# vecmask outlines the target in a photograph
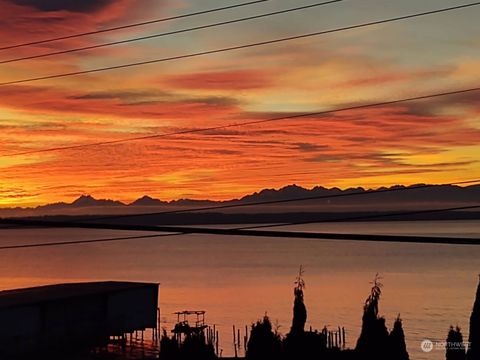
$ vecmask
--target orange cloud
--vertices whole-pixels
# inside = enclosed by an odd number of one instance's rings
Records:
[[[164,81],[166,84],[174,88],[202,90],[222,90],[229,91],[253,89],[257,89],[269,87],[272,83],[272,79],[267,75],[266,71],[244,70],[236,70],[234,71],[208,72],[179,75],[169,77],[168,79]]]
[[[142,141],[17,157],[0,157],[0,186],[9,204],[36,204],[70,199],[82,193],[128,201],[146,194],[166,199],[182,197],[228,199],[264,188],[279,187],[287,184],[340,186],[445,181],[480,176],[476,153],[480,152],[479,92],[406,104],[330,114]],[[361,104],[461,87],[475,72],[475,59],[458,64],[453,56],[443,62],[436,56],[434,66],[410,55],[399,58],[388,52],[396,49],[378,50],[373,36],[364,45],[362,36],[334,36],[301,41],[149,66],[0,88],[0,154],[60,146],[98,142],[182,130],[190,130]],[[171,8],[173,3],[148,0],[142,7],[132,0],[75,3],[50,0],[32,7],[33,0],[1,1],[2,45],[91,30],[148,18]],[[141,44],[134,44],[97,51],[0,66],[0,78],[4,81],[180,54],[232,44],[251,41],[251,32],[228,33],[208,32]],[[77,39],[1,54],[2,59],[15,55],[28,55],[57,49],[94,44],[103,41],[103,36]],[[265,38],[283,36],[285,31],[272,26]],[[106,36],[117,39],[131,33],[126,31]],[[178,25],[170,23],[158,27]]]
[[[191,97],[187,95],[158,91],[154,89],[141,91],[106,90],[101,92],[84,93],[47,87],[23,86],[5,86],[0,88],[0,106],[7,108],[14,109],[35,114],[65,114],[88,115],[106,115],[112,117],[155,119],[215,118],[221,116],[225,117],[237,109],[236,99],[226,97],[204,96]]]
[[[452,67],[444,67],[446,68],[435,69],[405,70],[385,71],[379,70],[380,73],[373,76],[354,78],[342,82],[337,86],[346,87],[364,87],[384,85],[389,85],[400,82],[408,82],[422,80],[426,81],[438,79],[438,77],[445,76],[451,74],[453,71]]]
[[[443,173],[477,166],[473,157],[462,159],[456,158],[432,161],[427,164],[410,163],[411,156],[428,156],[441,153],[447,148],[458,146],[476,146],[480,131],[467,126],[461,118],[415,114],[415,108],[392,106],[307,119],[299,119],[213,132],[192,134],[162,139],[88,148],[83,149],[79,157],[77,150],[50,154],[44,161],[15,165],[4,169],[2,177],[20,178],[27,184],[43,184],[29,190],[34,193],[49,193],[61,184],[66,188],[56,193],[55,200],[62,200],[76,191],[128,201],[145,194],[171,199],[179,197],[226,199],[257,190],[262,187],[282,186],[293,181],[301,185],[312,186],[320,183],[331,184],[348,179],[382,176],[387,172],[400,179],[404,176],[416,176],[419,181],[425,173]],[[57,136],[70,133],[67,128],[58,131]],[[46,177],[44,173],[58,174],[54,177]],[[35,132],[29,131],[30,136],[35,136]],[[121,195],[116,189],[122,188]],[[191,123],[189,129],[197,124]]]

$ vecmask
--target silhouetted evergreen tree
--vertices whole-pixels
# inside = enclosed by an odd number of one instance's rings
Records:
[[[252,325],[250,337],[247,346],[246,358],[253,360],[279,359],[282,353],[282,342],[278,333],[273,330],[271,322],[267,315],[265,315],[262,321],[258,321],[257,323]]]
[[[305,286],[305,283],[302,277],[304,268],[300,267],[299,275],[296,280],[295,284],[294,293],[294,300],[293,317],[291,329],[289,334],[300,334],[304,332],[304,329],[307,318],[307,312],[306,307],[304,303],[304,297],[303,290]]]
[[[323,334],[316,331],[306,331],[306,332],[287,335],[284,340],[284,355],[286,360],[305,360],[325,358],[326,346],[325,336]]]
[[[163,334],[160,341],[160,354],[159,358],[163,360],[178,359],[180,355],[178,342],[173,338],[168,337],[167,333],[165,329],[163,329]]]
[[[453,328],[455,327],[451,326],[446,341],[446,360],[465,360],[466,356],[466,352],[463,343],[463,336],[459,327]]]
[[[470,320],[469,344],[469,348],[467,358],[469,360],[480,360],[480,281],[478,286],[475,300]]]
[[[381,294],[381,287],[383,286],[379,281],[378,273],[374,280],[370,295],[368,297],[365,302],[362,320],[362,329],[356,347],[356,351],[361,359],[379,360],[390,359],[388,350],[389,346],[389,334],[385,324],[385,319],[378,316],[378,307]]]
[[[187,335],[181,347],[181,355],[180,359],[185,360],[211,360],[216,359],[215,351],[213,345],[207,343],[204,332],[194,333]]]
[[[300,267],[299,274],[295,282],[294,295],[294,302],[292,326],[290,332],[283,341],[284,347],[284,357],[289,360],[306,359],[318,359],[325,353],[326,347],[326,343],[324,334],[313,331],[305,331],[305,325],[307,318],[307,311],[305,306],[303,289],[305,288],[305,283],[302,277],[304,271],[302,267]]]
[[[406,347],[405,336],[400,315],[398,315],[396,319],[392,330],[389,335],[389,347],[388,351],[389,351],[391,355],[388,359],[395,360],[409,360],[409,355]]]
[[[174,337],[170,338],[164,329],[160,344],[160,354],[159,358],[162,360],[212,360],[217,359],[213,346],[207,343],[203,332],[197,333],[192,333],[187,335],[181,344]]]

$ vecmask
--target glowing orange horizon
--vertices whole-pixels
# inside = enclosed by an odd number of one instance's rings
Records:
[[[473,86],[480,64],[480,58],[459,34],[450,34],[447,43],[429,41],[433,30],[441,31],[441,23],[431,22],[411,26],[391,25],[316,39],[170,63],[21,85],[0,87],[0,155],[50,147],[90,143],[267,118],[285,114],[331,109],[341,105],[365,103]],[[412,103],[223,130],[72,150],[0,158],[0,207],[31,206],[71,200],[82,194],[130,202],[146,194],[166,201],[182,198],[224,200],[235,198],[266,188],[279,188],[293,183],[305,187],[373,187],[421,183],[444,183],[480,177],[480,142],[479,93]],[[129,62],[246,42],[267,28],[264,39],[312,28],[319,17],[327,25],[354,21],[356,4],[346,11],[347,20],[335,14],[332,9],[290,16],[296,30],[279,27],[276,19],[241,27],[193,34],[69,55],[1,65],[0,77],[2,81]],[[4,10],[1,15],[3,45],[99,28],[149,18],[153,13],[171,15],[215,6],[214,2],[159,5],[148,0],[141,9],[130,0],[110,1],[78,9],[53,9],[25,2],[1,0]],[[90,38],[73,39],[48,45],[2,52],[3,59],[98,43],[181,26],[172,23]],[[262,8],[287,6],[288,2],[280,0]],[[457,15],[451,15],[460,27],[469,24]],[[377,9],[376,18],[387,17],[388,9]],[[413,57],[421,47],[428,47],[428,53]],[[420,6],[411,0],[404,3],[413,9]],[[45,20],[52,17],[57,20],[45,27]],[[207,21],[197,19],[187,24],[195,24]],[[22,16],[22,23],[11,20]],[[462,12],[463,18],[473,15]]]

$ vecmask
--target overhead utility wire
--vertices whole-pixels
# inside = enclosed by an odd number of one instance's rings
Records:
[[[136,42],[185,33],[212,28],[239,23],[288,13],[312,8],[326,5],[343,1],[345,0],[332,0],[303,6],[301,6],[252,16],[239,18],[231,20],[219,22],[193,27],[161,33],[111,42],[95,45],[63,50],[41,54],[21,57],[5,60],[1,60],[0,64],[4,64],[17,62],[60,55],[95,49]]]
[[[344,31],[372,26],[387,23],[403,20],[455,10],[457,10],[480,5],[480,2],[467,4],[424,12],[417,13],[381,20],[364,23],[322,31],[293,36],[258,42],[198,52],[163,58],[137,62],[84,70],[50,75],[23,79],[4,82],[0,83],[0,86],[19,84],[75,76],[114,70],[141,66],[158,63],[197,57],[256,47],[274,44],[296,40]]]
[[[472,210],[480,208],[480,205],[473,205],[471,206],[454,207],[448,208],[432,209],[411,211],[401,212],[394,212],[382,214],[377,214],[363,215],[330,219],[322,219],[283,223],[262,225],[249,226],[236,228],[237,229],[257,229],[279,227],[299,225],[314,224],[321,223],[342,222],[377,219],[391,217],[406,216],[437,213],[444,212],[450,212],[466,210]]]
[[[0,51],[47,43],[76,38],[120,30],[144,26],[163,22],[175,20],[222,11],[238,8],[270,1],[271,0],[257,0],[238,4],[215,8],[168,17],[124,25],[113,27],[92,31],[74,34],[39,40],[0,47]]]
[[[405,187],[400,187],[385,189],[373,190],[369,190],[361,192],[353,192],[327,195],[323,195],[295,198],[241,203],[202,207],[154,212],[146,213],[126,214],[89,218],[88,221],[98,221],[120,219],[127,218],[153,216],[194,212],[236,208],[257,206],[262,205],[268,205],[315,200],[338,198],[371,195],[403,191],[417,190],[422,189],[441,186],[447,186],[467,184],[479,183],[480,179],[455,182],[438,184],[424,184]],[[393,214],[388,216],[393,216]]]
[[[114,242],[132,240],[136,240],[154,238],[164,237],[178,235],[182,235],[175,233],[173,234],[165,234],[145,235],[122,237],[103,238],[67,241],[47,242],[28,244],[24,244],[10,245],[0,246],[0,250],[23,249],[30,248],[49,247],[69,245],[90,244],[97,243]]]
[[[144,216],[181,213],[232,208],[257,206],[261,205],[294,202],[304,201],[316,199],[325,199],[363,195],[373,195],[383,193],[421,189],[429,188],[430,187],[456,185],[474,183],[480,182],[480,179],[476,180],[471,180],[448,183],[427,185],[421,185],[405,188],[396,188],[363,192],[309,197],[267,201],[238,204],[224,205],[208,207],[183,209],[151,213],[130,214],[102,217],[86,218],[90,222],[94,222],[102,220],[108,220]],[[346,217],[298,222],[293,222],[268,225],[260,225],[236,228],[237,230],[265,228],[305,224],[327,222],[338,222],[373,219],[389,217],[414,215],[419,214],[475,209],[479,206],[470,206],[412,211],[365,215],[350,217]],[[10,227],[0,227],[0,229],[21,229],[23,225],[13,225]],[[55,224],[62,224],[56,220]]]
[[[57,151],[72,150],[96,146],[110,145],[135,141],[145,140],[187,134],[198,133],[217,130],[243,126],[261,124],[271,122],[296,119],[314,116],[321,116],[330,114],[377,107],[403,103],[434,98],[480,91],[480,87],[471,88],[430,94],[398,99],[374,103],[348,106],[329,110],[305,113],[258,120],[235,123],[210,127],[179,131],[167,133],[158,133],[149,135],[92,143],[56,147],[25,151],[7,154],[1,154],[0,157],[4,157],[17,156]]]
[[[9,218],[11,219],[0,219],[0,223],[24,226],[34,226],[64,228],[76,228],[99,229],[139,231],[169,233],[171,234],[158,234],[161,236],[175,236],[187,234],[203,234],[233,236],[242,236],[288,238],[316,239],[323,240],[349,240],[368,241],[391,242],[414,243],[447,244],[480,245],[480,238],[432,236],[392,235],[366,234],[352,234],[291,231],[257,230],[236,228],[238,229],[226,229],[180,226],[159,226],[114,224],[81,223],[38,220],[28,220]],[[47,243],[8,245],[4,247],[0,247],[0,250],[6,250],[19,248],[57,246],[56,242],[49,242]],[[114,238],[106,239],[78,240],[84,243],[91,242],[112,242],[118,240]],[[130,237],[136,239],[158,237],[154,235],[143,236]],[[58,245],[69,245],[77,243],[79,241],[67,242],[58,242]],[[117,241],[125,241],[127,237],[122,237]],[[480,204],[475,207],[480,208]],[[436,209],[437,212],[442,209]]]

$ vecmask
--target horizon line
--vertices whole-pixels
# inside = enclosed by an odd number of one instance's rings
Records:
[[[236,201],[241,201],[250,196],[259,195],[265,191],[274,191],[279,192],[285,189],[294,187],[300,189],[308,191],[312,191],[320,188],[329,191],[335,190],[343,192],[351,190],[357,190],[366,192],[397,188],[409,188],[419,186],[433,187],[448,186],[464,188],[480,185],[480,180],[471,180],[447,183],[414,183],[406,185],[402,184],[384,185],[376,187],[353,186],[345,187],[333,186],[329,187],[321,185],[317,185],[310,187],[304,187],[295,183],[286,185],[276,188],[265,188],[237,197],[220,200],[215,200],[203,198],[199,199],[183,197],[167,200],[163,200],[152,195],[144,194],[130,201],[114,200],[116,199],[96,197],[88,193],[83,193],[77,196],[70,203],[64,200],[56,202],[39,204],[41,205],[23,207],[19,206],[14,207],[10,206],[5,207],[0,205],[0,210],[34,210],[53,205],[73,205],[82,198],[90,198],[95,201],[104,201],[116,203],[119,206],[135,206],[135,202],[139,201],[147,197],[154,201],[162,202],[165,205],[170,205],[182,201],[201,202],[226,203]]]

